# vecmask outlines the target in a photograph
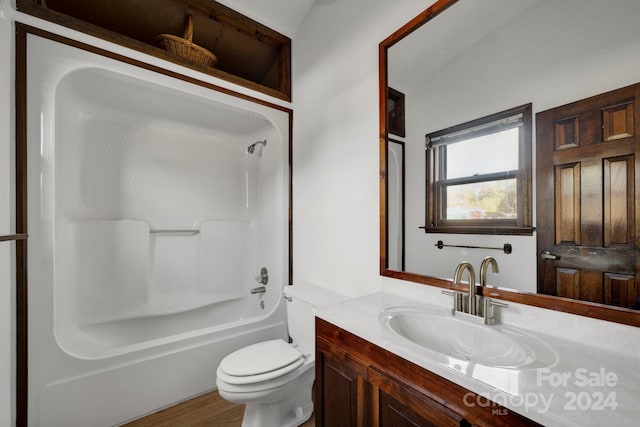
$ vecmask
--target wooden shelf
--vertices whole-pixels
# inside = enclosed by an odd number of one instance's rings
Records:
[[[152,55],[287,101],[291,101],[291,39],[231,9],[212,0],[155,0],[151,2],[142,2],[134,0],[17,0],[17,9],[22,12]],[[163,50],[156,46],[155,39],[158,34],[171,34],[182,36],[188,14],[193,16],[193,42],[215,54],[219,59],[212,68],[188,60]]]

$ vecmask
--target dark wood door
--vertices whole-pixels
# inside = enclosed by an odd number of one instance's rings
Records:
[[[638,299],[637,273],[639,265],[638,239],[639,235],[637,215],[640,210],[640,203],[638,195],[640,174],[638,161],[640,114],[640,83],[536,114],[537,178],[537,204],[538,292],[548,294],[624,307],[633,307]]]
[[[466,427],[470,425],[463,417],[448,408],[425,395],[413,390],[406,384],[390,378],[375,368],[369,368],[368,377],[371,387],[372,400],[372,425],[380,427]]]
[[[316,426],[335,427],[364,427],[368,425],[367,418],[367,407],[365,401],[367,397],[366,367],[359,364],[350,358],[348,354],[319,341],[317,345],[316,359],[315,406],[316,404],[315,420]]]

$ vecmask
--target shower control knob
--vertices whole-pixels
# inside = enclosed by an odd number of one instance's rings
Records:
[[[259,275],[255,276],[255,280],[259,283],[263,285],[267,284],[269,279],[267,267],[262,267]]]

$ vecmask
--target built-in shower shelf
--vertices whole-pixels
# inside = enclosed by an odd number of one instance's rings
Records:
[[[170,294],[160,297],[155,297],[143,305],[124,311],[108,315],[86,322],[87,325],[95,325],[125,320],[157,317],[178,314],[202,308],[216,304],[242,298],[243,295],[236,291],[227,291],[214,294],[189,293],[177,295]]]

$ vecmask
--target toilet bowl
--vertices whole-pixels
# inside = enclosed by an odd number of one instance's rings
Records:
[[[275,426],[287,427],[300,425],[310,418],[313,411],[311,391],[314,378],[314,359],[309,355],[305,356],[283,340],[279,339],[259,343],[239,350],[229,355],[222,361],[217,370],[217,383],[220,396],[231,402],[246,404],[242,427]],[[294,351],[298,357],[294,360],[287,360],[283,366],[282,354],[288,354],[293,358]],[[254,362],[258,362],[260,369],[255,369],[254,364],[248,361],[251,354]]]
[[[287,316],[292,343],[279,339],[260,342],[240,349],[226,356],[221,362],[216,371],[216,382],[220,396],[231,402],[246,404],[242,427],[291,427],[300,425],[310,418],[313,411],[312,387],[315,376],[314,364],[315,346],[315,318],[313,312],[315,307],[340,301],[346,297],[318,287],[308,285],[302,286],[288,287],[285,292]]]

